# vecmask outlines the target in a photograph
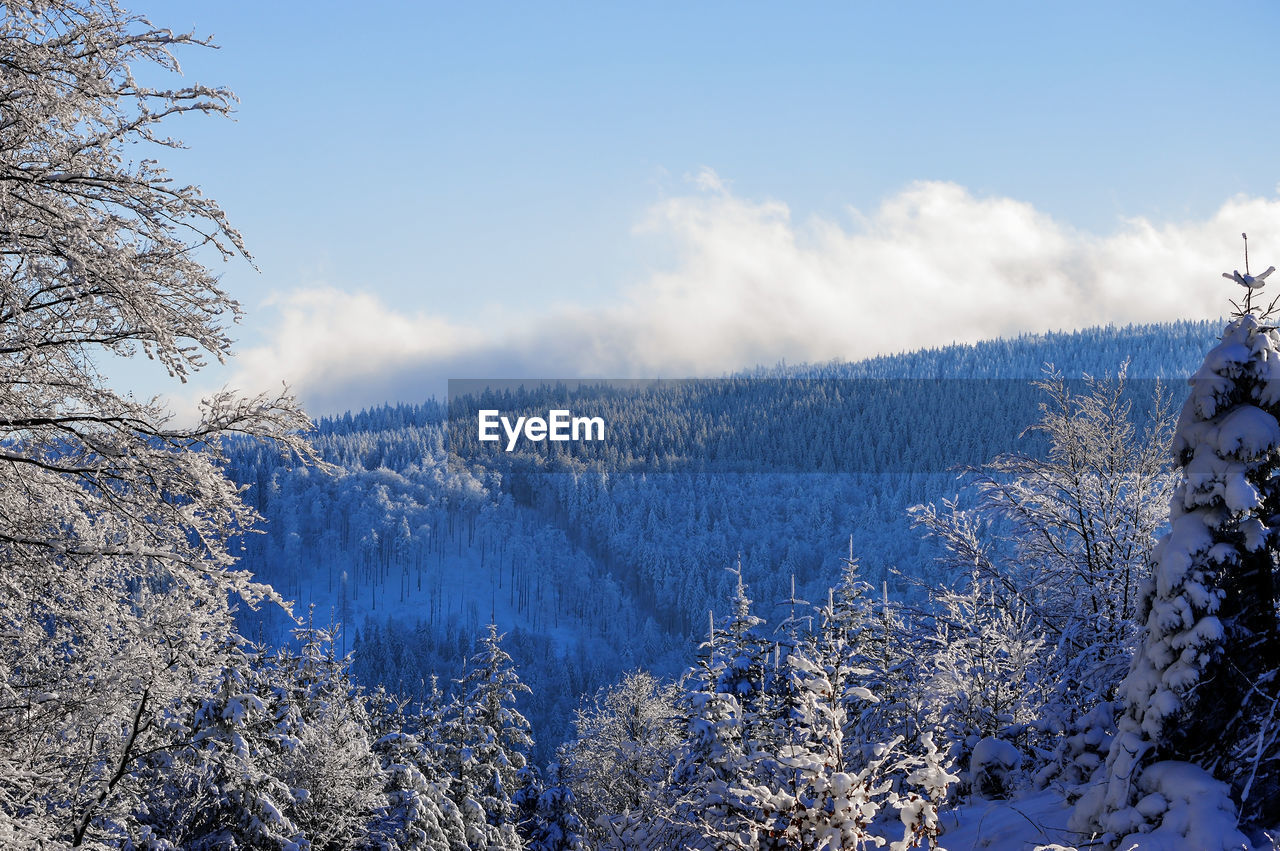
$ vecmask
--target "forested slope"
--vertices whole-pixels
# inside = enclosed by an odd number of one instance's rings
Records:
[[[604,414],[615,439],[608,455],[554,456],[530,451],[459,457],[445,426],[450,412],[444,403],[401,404],[322,420],[314,443],[324,457],[343,468],[337,477],[279,464],[277,457],[246,445],[232,450],[231,471],[266,518],[268,534],[245,539],[242,564],[302,606],[314,604],[317,621],[341,621],[361,679],[412,692],[432,673],[455,678],[481,627],[492,619],[511,633],[510,650],[538,697],[528,708],[543,743],[554,746],[577,699],[635,665],[674,673],[690,637],[704,631],[708,610],[720,610],[732,589],[729,567],[737,562],[767,616],[792,595],[815,597],[831,584],[852,534],[868,581],[911,596],[902,575],[938,583],[931,545],[907,518],[907,507],[956,493],[956,464],[976,464],[1013,447],[1034,452],[1034,437],[1018,437],[1037,417],[1040,395],[1031,382],[1051,362],[1069,378],[1116,373],[1127,361],[1130,393],[1139,410],[1148,403],[1155,378],[1166,380],[1173,395],[1216,331],[1210,323],[1096,329],[947,347],[857,362],[763,368],[728,380],[663,383],[639,397],[611,389],[534,387],[501,398],[504,409],[537,411],[564,404]],[[285,625],[276,614],[256,628],[277,637]],[[490,402],[468,398],[464,412]]]

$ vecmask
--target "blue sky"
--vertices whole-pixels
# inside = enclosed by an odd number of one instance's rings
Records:
[[[320,412],[427,394],[450,375],[713,374],[764,360],[844,357],[1048,327],[1171,318],[1188,298],[1167,293],[1144,311],[1112,291],[1138,268],[1176,287],[1209,287],[1213,297],[1186,304],[1185,313],[1216,315],[1230,293],[1212,279],[1237,262],[1240,229],[1264,255],[1271,229],[1280,248],[1274,73],[1266,39],[1280,19],[1275,4],[1109,3],[816,3],[566,4],[256,3],[223,0],[138,6],[159,24],[214,34],[222,49],[181,53],[189,79],[230,86],[242,97],[236,123],[193,118],[174,128],[193,148],[168,160],[176,176],[202,184],[243,231],[262,271],[226,266],[224,281],[251,313],[241,332],[244,361],[207,381],[264,385],[275,368]],[[934,323],[894,337],[875,334],[904,303],[892,293],[922,279],[967,293]],[[339,363],[321,363],[334,338],[350,341]],[[784,327],[776,335],[744,306],[754,304]],[[846,311],[849,345],[829,321]]]

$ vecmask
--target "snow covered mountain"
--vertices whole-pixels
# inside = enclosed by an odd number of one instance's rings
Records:
[[[768,616],[794,596],[819,596],[833,582],[853,536],[866,580],[910,596],[910,579],[939,580],[932,546],[911,523],[906,508],[956,493],[955,465],[981,463],[997,451],[1034,448],[1034,437],[1018,437],[1035,418],[1040,399],[1031,383],[1051,363],[1069,378],[1116,373],[1126,361],[1135,403],[1141,406],[1154,378],[1168,381],[1175,394],[1217,332],[1214,323],[1177,323],[1040,335],[945,347],[857,362],[759,368],[733,380],[685,384],[654,404],[615,409],[610,427],[658,436],[676,433],[670,422],[727,411],[765,411],[759,422],[781,425],[738,453],[731,468],[707,466],[708,442],[664,447],[681,460],[658,472],[643,458],[640,472],[621,473],[607,463],[569,473],[529,472],[529,456],[493,456],[493,463],[450,464],[446,405],[433,401],[384,407],[320,421],[315,445],[343,471],[333,477],[283,465],[270,453],[249,446],[232,452],[231,472],[266,519],[266,533],[244,540],[242,564],[323,623],[341,622],[360,680],[412,692],[433,673],[456,678],[484,625],[492,620],[509,633],[509,648],[534,695],[526,705],[546,757],[580,699],[634,666],[671,674],[684,665],[689,639],[705,630],[707,611],[721,611],[732,590],[730,568],[736,561]],[[266,614],[246,634],[283,636],[286,624],[278,614]],[[533,392],[523,401],[534,409],[545,402]]]

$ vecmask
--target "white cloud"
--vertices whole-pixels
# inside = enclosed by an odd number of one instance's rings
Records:
[[[795,223],[785,203],[738,198],[714,172],[704,171],[695,178],[697,192],[665,201],[649,210],[638,230],[673,242],[675,263],[637,283],[609,307],[560,306],[490,324],[459,324],[422,312],[411,315],[370,295],[330,289],[302,290],[275,300],[281,323],[266,344],[241,351],[232,385],[251,391],[288,381],[313,411],[324,413],[441,393],[448,377],[712,376],[754,365],[865,356],[1023,332],[1223,315],[1238,289],[1218,276],[1241,258],[1240,231],[1248,231],[1260,266],[1269,246],[1280,259],[1280,200],[1231,198],[1207,221],[1159,224],[1133,219],[1105,238],[1077,232],[1016,199],[975,197],[962,187],[944,182],[915,183],[868,214],[851,211],[851,225],[821,219]]]

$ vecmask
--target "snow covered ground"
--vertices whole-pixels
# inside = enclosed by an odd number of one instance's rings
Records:
[[[980,799],[940,813],[939,820],[946,829],[939,842],[948,851],[977,851],[982,848],[994,851],[1069,851],[1073,849],[1101,851],[1101,847],[1090,844],[1090,837],[1068,830],[1071,808],[1055,790],[1045,790],[1007,801],[985,801]],[[1205,851],[1204,843],[1177,837],[1158,831],[1145,837],[1143,842],[1121,846],[1124,851]],[[1280,848],[1280,833],[1272,835],[1264,833],[1254,837],[1250,851],[1273,851]],[[1221,825],[1221,833],[1227,833],[1233,825]]]
[[[1040,846],[1056,844],[1070,848],[1089,839],[1067,830],[1071,809],[1057,792],[1049,790],[1007,801],[986,801],[979,799],[940,814],[939,821],[946,827],[940,843],[949,851],[975,851],[980,848],[996,851],[1030,851]]]

